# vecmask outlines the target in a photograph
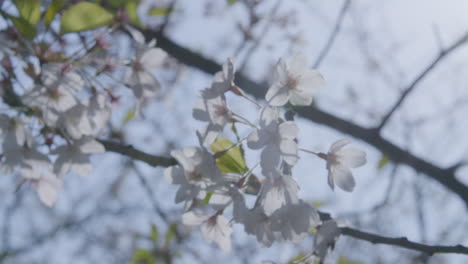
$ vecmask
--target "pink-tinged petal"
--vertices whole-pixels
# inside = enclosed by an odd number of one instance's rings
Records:
[[[171,152],[171,156],[173,156],[183,168],[186,171],[193,171],[195,168],[194,162],[185,155],[184,151],[185,149],[183,150],[172,150]]]
[[[44,176],[38,181],[37,186],[37,192],[40,199],[43,203],[49,207],[53,206],[57,198],[58,192],[62,187],[62,183],[59,179],[52,175],[48,175],[50,176]]]
[[[282,106],[286,104],[289,98],[288,94],[289,90],[287,86],[285,86],[283,82],[275,82],[269,89],[266,94],[265,98],[269,104],[269,105],[274,106]]]
[[[73,171],[79,175],[83,177],[89,176],[91,174],[93,167],[89,161],[81,163],[73,163],[72,166]]]
[[[302,74],[299,80],[298,85],[296,89],[311,95],[315,93],[320,89],[325,86],[325,81],[323,77],[318,71],[314,70],[308,70]]]
[[[279,83],[283,82],[283,83],[287,81],[289,73],[287,64],[286,63],[283,59],[280,58],[277,63],[275,67],[275,73],[274,77],[275,79],[275,83]]]
[[[278,108],[267,106],[269,107],[265,107],[261,110],[259,118],[260,120],[260,125],[261,127],[265,127],[272,123],[273,122],[277,122],[279,117],[279,113]]]
[[[355,181],[353,176],[349,168],[346,167],[339,164],[332,166],[331,167],[331,175],[336,185],[345,191],[349,192],[353,191],[353,190],[355,186]]]
[[[336,152],[351,142],[347,139],[341,139],[332,144],[329,150],[329,153],[334,153]]]
[[[279,126],[279,133],[281,137],[281,138],[288,139],[294,139],[297,137],[298,133],[298,128],[296,124],[292,121],[288,121],[281,123]]]
[[[298,75],[303,73],[308,67],[308,61],[306,56],[302,53],[298,53],[290,60],[288,64],[289,68],[289,72],[293,74],[294,75]]]
[[[290,102],[292,105],[303,106],[307,106],[311,104],[313,99],[312,95],[294,90],[290,92],[289,97]]]
[[[345,166],[352,168],[360,167],[366,163],[366,154],[365,152],[355,148],[343,148],[336,152],[337,157],[339,162]]]

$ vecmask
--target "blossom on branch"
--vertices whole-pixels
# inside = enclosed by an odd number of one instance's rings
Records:
[[[297,54],[286,64],[283,58],[279,60],[275,68],[275,81],[270,87],[266,94],[266,99],[271,106],[284,106],[288,101],[293,105],[310,105],[312,102],[312,95],[325,85],[325,82],[321,74],[317,71],[308,69],[308,61],[304,54]]]

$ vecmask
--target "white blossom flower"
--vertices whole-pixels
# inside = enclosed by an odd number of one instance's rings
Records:
[[[335,184],[342,189],[346,191],[350,192],[354,189],[355,185],[355,181],[350,169],[362,166],[366,163],[366,154],[364,151],[351,147],[343,148],[351,142],[346,139],[342,139],[332,144],[327,154],[322,153],[318,154],[327,161],[328,177],[328,183],[333,190]]]
[[[252,149],[258,149],[263,148],[260,162],[262,169],[267,171],[276,168],[278,164],[280,164],[281,159],[291,166],[292,166],[298,161],[298,149],[296,140],[295,140],[298,134],[298,129],[296,125],[293,121],[288,121],[280,123],[277,110],[273,108],[267,107],[262,110],[259,123],[260,128],[253,131],[248,137],[248,146]]]
[[[42,84],[36,86],[30,91],[25,94],[22,99],[25,104],[32,107],[37,107],[41,109],[43,118],[46,124],[50,126],[55,126],[61,114],[76,105],[78,101],[74,95],[83,88],[84,83],[80,75],[70,70],[70,66],[50,63],[44,65],[41,70],[41,74]]]
[[[275,68],[275,80],[269,89],[266,94],[266,99],[271,106],[284,106],[288,101],[294,105],[310,105],[312,101],[312,97],[325,83],[325,82],[321,74],[315,70],[309,70],[307,58],[302,54],[298,54],[291,59],[287,65],[282,58],[280,59]]]
[[[328,220],[323,223],[319,226],[314,238],[314,249],[313,253],[319,258],[321,263],[323,262],[330,251],[333,247],[341,232],[337,224],[334,220]]]
[[[58,154],[58,157],[54,164],[54,171],[58,176],[63,176],[71,170],[72,170],[81,176],[86,176],[90,174],[92,170],[92,165],[89,159],[90,154],[101,153],[105,152],[105,149],[103,145],[94,139],[90,137],[84,137],[79,140],[75,141],[72,145],[63,145],[58,147],[51,152],[51,154]]]
[[[203,236],[205,240],[209,242],[213,241],[217,243],[218,245],[223,251],[228,252],[231,250],[231,240],[232,228],[227,219],[221,214],[217,213],[213,215],[204,214],[199,212],[194,211],[190,211],[183,214],[182,221],[185,225],[196,226],[200,225],[201,231]]]
[[[211,87],[203,90],[202,93],[202,97],[206,99],[211,99],[220,96],[224,99],[224,94],[228,91],[238,87],[234,84],[235,68],[234,58],[228,58],[228,60],[223,66],[222,71],[218,72],[214,75],[213,82]]]
[[[297,183],[291,175],[286,175],[281,174],[278,170],[272,170],[266,178],[261,190],[261,193],[258,200],[264,211],[266,215],[270,216],[274,212],[280,208],[298,202],[298,195],[299,187]]]
[[[289,204],[286,206],[284,206],[277,210],[271,215],[272,227],[273,231],[280,233],[282,239],[287,241],[298,242],[302,240],[308,233],[311,227],[315,227],[319,224],[320,220],[319,216],[317,212],[312,206],[301,200],[296,203]]]
[[[197,147],[187,147],[182,150],[175,150],[171,151],[171,155],[177,160],[180,165],[172,166],[166,169],[164,172],[165,177],[169,183],[181,185],[180,186],[175,199],[176,203],[191,200],[195,198],[203,199],[206,194],[206,188],[210,185],[221,179],[222,175],[215,163],[214,159],[210,153],[205,149]]]
[[[209,145],[214,142],[216,138],[223,130],[225,126],[232,118],[231,112],[228,108],[226,102],[222,97],[218,96],[210,99],[205,99],[201,102],[197,103],[193,109],[193,117],[197,120],[203,121],[208,123],[207,127],[200,133],[202,137],[204,145]]]
[[[238,223],[243,224],[245,232],[248,234],[254,235],[259,243],[263,246],[270,247],[274,241],[275,238],[274,233],[271,227],[271,221],[270,217],[265,214],[262,206],[257,205],[252,209],[248,209],[245,204],[245,200],[241,193],[237,192],[232,194],[233,202],[233,220]]]
[[[167,56],[166,52],[159,48],[155,48],[156,41],[149,42],[149,44],[145,44],[138,36],[136,46],[136,54],[131,63],[131,72],[128,78],[128,83],[137,99],[141,100],[145,98],[155,96],[159,91],[161,86],[157,78],[153,75],[152,71],[161,66]]]

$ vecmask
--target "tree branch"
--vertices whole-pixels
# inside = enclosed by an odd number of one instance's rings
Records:
[[[370,242],[374,244],[385,244],[413,250],[422,252],[428,255],[447,253],[464,254],[468,255],[468,248],[461,245],[451,246],[443,246],[437,245],[433,246],[414,242],[410,241],[405,237],[394,238],[386,237],[362,231],[347,227],[341,227],[341,234],[355,238],[360,240],[364,240]]]
[[[120,143],[112,141],[99,139],[98,141],[103,144],[106,150],[124,155],[132,158],[138,160],[142,161],[154,167],[158,166],[167,167],[177,164],[176,159],[169,157],[158,156],[149,154],[136,149],[130,145],[124,145]]]
[[[357,125],[351,122],[323,111],[315,106],[297,107],[294,108],[300,116],[313,122],[321,124],[347,134],[363,141],[373,146],[389,157],[393,162],[407,165],[435,180],[448,189],[452,191],[456,194],[468,205],[468,187],[455,178],[454,170],[439,167],[401,148],[382,137],[377,129],[367,128]],[[221,70],[221,65],[177,44],[165,36],[151,30],[143,30],[142,32],[148,40],[154,38],[158,40],[158,46],[164,50],[170,55],[186,65],[193,67],[211,75]],[[257,98],[263,98],[268,87],[267,84],[255,82],[238,72],[235,77],[237,85]]]
[[[327,42],[322,50],[319,54],[319,57],[318,57],[313,65],[313,68],[318,68],[323,60],[325,58],[334,42],[335,39],[338,34],[343,21],[345,15],[350,5],[351,1],[349,0],[345,0],[345,1],[341,9],[334,27],[327,41]]]
[[[447,48],[441,50],[437,57],[411,82],[404,90],[396,102],[382,119],[381,123],[377,126],[376,130],[381,130],[389,120],[394,113],[401,105],[408,96],[417,86],[441,61],[458,48],[468,41],[468,33],[466,33],[452,44]]]

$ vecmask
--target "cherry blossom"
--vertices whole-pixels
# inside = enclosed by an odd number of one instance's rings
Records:
[[[270,215],[281,207],[298,202],[298,195],[299,187],[296,181],[289,175],[285,175],[281,174],[278,170],[274,170],[269,174],[264,183],[262,187],[261,193],[259,197],[260,204],[263,208],[265,214]]]
[[[266,99],[271,106],[284,106],[288,101],[294,105],[310,105],[312,101],[312,95],[325,85],[325,82],[321,74],[317,71],[308,69],[308,61],[304,54],[297,54],[286,64],[283,59],[279,60],[275,68],[275,81],[270,87],[266,94]]]
[[[228,90],[239,88],[234,84],[235,68],[234,58],[228,58],[228,60],[223,66],[222,71],[218,72],[214,75],[212,86],[202,91],[202,97],[206,99],[211,99],[220,96],[224,99],[224,95]]]
[[[181,185],[180,186],[175,199],[176,203],[191,200],[195,198],[199,198],[201,199],[205,198],[207,185],[208,186],[221,179],[222,175],[218,168],[217,168],[213,157],[207,150],[199,147],[187,147],[182,150],[175,150],[171,151],[171,155],[177,160],[180,165],[173,166],[166,169],[164,172],[165,177],[169,183]]]
[[[185,225],[196,226],[200,225],[201,231],[204,238],[207,242],[215,241],[223,251],[228,252],[231,250],[231,240],[232,228],[227,219],[221,214],[217,213],[213,215],[205,214],[201,213],[197,211],[190,211],[183,214],[182,221]]]
[[[334,189],[335,182],[338,187],[339,187],[345,191],[351,192],[355,186],[355,181],[350,169],[360,167],[366,163],[366,153],[361,150],[354,148],[346,148],[344,147],[350,143],[350,141],[346,139],[341,139],[332,144],[327,154],[321,153],[318,155],[323,158],[327,161],[328,177],[328,182],[331,188]]]
[[[42,116],[46,124],[54,127],[62,114],[77,104],[79,102],[74,95],[83,88],[84,84],[81,76],[71,70],[71,66],[66,64],[63,65],[59,64],[50,63],[43,65],[41,72],[41,77],[42,83],[37,85],[25,94],[22,99],[25,104],[32,107],[39,107],[42,111]]]
[[[43,173],[39,178],[30,180],[32,184],[36,190],[39,198],[43,203],[49,207],[52,207],[55,203],[57,199],[58,193],[63,187],[62,181],[54,175],[47,173]]]
[[[298,133],[298,129],[295,123],[291,121],[280,122],[278,118],[278,113],[276,109],[267,107],[262,110],[260,118],[260,128],[253,131],[248,137],[248,146],[252,149],[258,149],[263,148],[261,155],[261,165],[263,170],[270,170],[275,168],[279,164],[281,159],[291,166],[297,162],[298,158],[297,151],[298,151],[296,139]]]
[[[72,170],[81,176],[86,176],[90,174],[92,170],[92,165],[89,159],[90,154],[101,153],[105,152],[105,149],[103,145],[92,138],[88,137],[84,137],[77,141],[72,144],[63,145],[56,148],[55,150],[51,151],[51,154],[58,154],[58,157],[54,164],[54,171],[58,176],[63,176],[71,170]]]
[[[216,138],[223,130],[225,126],[232,118],[231,112],[228,108],[225,100],[220,96],[209,99],[206,99],[196,104],[193,110],[193,117],[197,120],[208,122],[207,126],[201,133],[203,140],[204,145],[209,145],[214,142]]]

